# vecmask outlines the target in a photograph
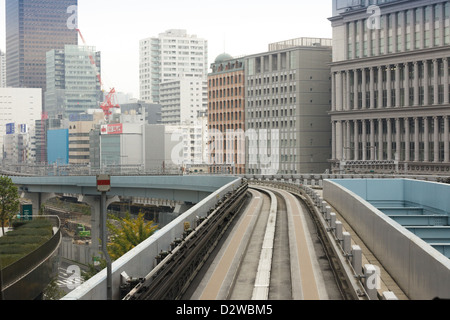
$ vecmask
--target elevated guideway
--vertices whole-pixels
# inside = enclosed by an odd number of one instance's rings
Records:
[[[143,196],[151,197],[156,195],[173,199],[198,200],[197,205],[167,226],[153,237],[118,260],[113,264],[114,282],[114,299],[119,299],[124,285],[130,285],[129,289],[134,290],[136,283],[131,280],[148,278],[153,269],[166,259],[170,260],[170,253],[174,251],[185,231],[186,221],[192,226],[198,226],[205,222],[204,218],[225,205],[226,199],[236,194],[247,180],[254,190],[266,195],[272,192],[281,206],[278,211],[286,213],[299,205],[289,200],[292,196],[305,205],[302,210],[308,210],[313,220],[325,254],[338,280],[338,290],[346,292],[345,299],[431,299],[435,297],[445,298],[450,295],[449,286],[444,286],[439,283],[448,278],[446,251],[449,237],[437,236],[429,241],[413,234],[433,229],[436,234],[449,228],[445,216],[450,210],[446,200],[432,215],[428,215],[431,205],[418,201],[405,205],[388,201],[393,190],[404,190],[396,176],[370,176],[296,175],[292,176],[245,176],[241,177],[215,176],[161,177],[155,180],[149,177],[113,177],[112,184],[119,186],[117,193],[111,195],[111,199],[136,192]],[[43,195],[53,193],[81,194],[85,197],[98,197],[95,188],[95,177],[69,177],[59,180],[35,179],[29,186],[26,177],[15,177],[15,182],[20,186],[23,193]],[[102,300],[106,298],[105,269],[63,299],[68,300]],[[233,245],[240,247],[256,223],[256,211],[251,216],[245,215],[246,225],[240,240]],[[431,259],[436,272],[426,268],[425,264],[417,265],[401,265],[402,261],[410,260],[411,254],[421,258],[412,260]],[[370,194],[369,184],[361,185],[366,180],[379,184],[384,192],[367,202],[365,197]],[[448,199],[435,189],[434,182],[423,182],[435,192],[427,195],[431,202]],[[301,214],[293,213],[290,218],[276,219],[276,224],[281,221],[288,221],[287,225],[298,224]],[[375,208],[378,217],[381,209],[387,212],[381,220],[390,227],[382,227],[372,214]],[[390,192],[382,187],[388,180],[395,180],[396,184]],[[362,193],[356,195],[348,189],[351,181],[358,185],[357,190]],[[222,286],[215,291],[218,299],[226,297]],[[416,200],[425,198],[419,190],[410,194]],[[407,246],[394,252],[388,249],[395,243],[394,249],[408,241]],[[256,202],[254,210],[262,210],[265,205]],[[422,177],[423,180],[436,181],[438,177]],[[236,264],[232,263],[226,272],[230,280],[229,272]],[[301,276],[293,276],[294,282],[301,282]],[[374,231],[380,231],[384,235],[375,237]],[[428,282],[426,286],[415,286],[424,281]],[[216,184],[207,182],[217,177]],[[261,251],[255,261],[261,261]],[[313,264],[313,270],[317,273],[317,264]],[[377,281],[380,269],[381,283]],[[246,256],[241,249],[241,259]],[[290,248],[290,257],[295,258]],[[404,270],[400,274],[395,270]],[[418,245],[418,238],[423,242]],[[252,192],[253,197],[259,197]],[[310,223],[308,230],[312,231]],[[428,247],[423,246],[428,242]]]

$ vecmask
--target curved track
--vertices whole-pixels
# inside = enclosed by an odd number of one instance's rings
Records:
[[[315,226],[308,214],[307,208],[298,198],[286,191],[260,186],[251,186],[249,192],[251,196],[246,206],[205,266],[183,299],[199,300],[313,300],[342,299],[320,241],[316,235]]]

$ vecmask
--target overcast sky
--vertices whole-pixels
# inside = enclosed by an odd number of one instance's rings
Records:
[[[88,45],[95,46],[102,54],[102,75],[107,90],[114,86],[118,92],[132,93],[135,98],[139,98],[139,40],[155,36],[169,29],[186,29],[189,34],[194,34],[209,41],[209,61],[213,62],[219,54],[226,52],[234,56],[260,53],[267,51],[270,43],[302,37],[332,38],[331,24],[328,20],[332,13],[332,0],[228,0],[176,0],[160,1],[138,0],[78,0],[79,27]],[[4,21],[5,9],[5,0],[0,0],[0,49],[5,51],[5,25]]]

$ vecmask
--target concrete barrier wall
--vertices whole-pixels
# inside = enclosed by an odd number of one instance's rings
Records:
[[[172,242],[178,238],[182,238],[184,230],[184,223],[189,222],[193,227],[198,217],[205,217],[209,210],[215,207],[218,201],[224,197],[227,193],[238,189],[241,184],[241,177],[234,181],[226,185],[203,200],[195,206],[170,223],[161,230],[157,231],[154,235],[139,245],[117,260],[112,265],[112,281],[113,299],[117,301],[120,297],[120,276],[122,272],[126,272],[128,276],[135,278],[144,278],[155,266],[155,258],[162,251],[168,251]],[[104,300],[107,298],[106,269],[99,273],[64,297],[62,300]]]
[[[374,200],[386,198],[395,200],[395,194],[404,193],[404,180],[386,180],[382,181],[362,180],[339,180],[333,181],[325,179],[323,194],[326,201],[330,204],[343,216],[398,284],[409,298],[415,300],[439,298],[450,299],[450,260],[419,238],[385,215],[368,202],[364,197]],[[377,195],[375,190],[380,190],[380,186],[382,191]],[[342,185],[349,187],[357,193],[351,191]]]

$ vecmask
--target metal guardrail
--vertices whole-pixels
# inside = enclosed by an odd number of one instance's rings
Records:
[[[53,223],[53,227],[57,228],[57,231],[53,235],[51,239],[41,246],[21,259],[2,269],[3,287],[2,289],[5,290],[11,287],[18,281],[35,269],[50,257],[51,257],[58,248],[62,238],[60,228],[61,223],[59,217],[55,216],[34,216],[33,219],[39,219],[43,218],[51,220]]]

